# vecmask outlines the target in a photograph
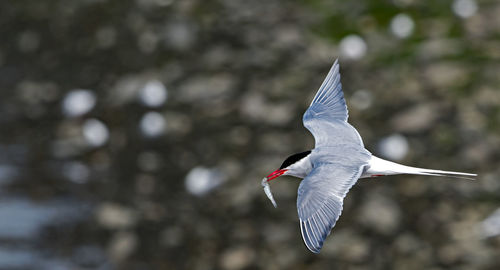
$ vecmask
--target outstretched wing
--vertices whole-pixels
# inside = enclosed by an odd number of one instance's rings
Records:
[[[347,122],[348,116],[348,111],[344,97],[342,89],[342,85],[340,79],[338,59],[336,59],[329,72],[312,101],[309,109],[316,109],[317,115],[325,116],[331,119],[337,119],[342,121]]]
[[[321,164],[313,169],[313,170],[301,183],[298,190],[297,205],[301,231],[304,242],[308,249],[315,253],[319,253],[327,236],[335,225],[342,211],[343,200],[349,190],[356,182],[362,174],[365,164],[361,163],[353,165],[347,165],[327,163],[329,164]]]
[[[310,106],[304,114],[303,119],[304,126],[312,133],[315,138],[316,143],[316,147],[320,146],[335,145],[341,143],[354,143],[359,145],[363,145],[362,140],[358,133],[351,125],[347,123],[348,115],[348,111],[342,89],[342,85],[340,81],[340,77],[338,60],[336,60],[330,70],[314,98]]]

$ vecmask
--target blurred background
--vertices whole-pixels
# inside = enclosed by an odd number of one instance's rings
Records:
[[[491,0],[418,1],[412,0],[373,1],[197,0],[99,0],[63,1],[0,1],[0,257],[0,269],[479,269],[499,269],[500,265],[500,88],[500,2]],[[302,115],[337,56],[341,64],[342,81],[350,113],[350,122],[359,130],[369,151],[379,156],[413,166],[478,173],[478,181],[417,176],[390,176],[358,181],[346,198],[342,215],[319,256],[310,253],[302,243],[296,209],[297,178],[284,177],[271,184],[279,207],[275,210],[265,196],[259,181],[278,167],[288,155],[313,148],[314,140],[302,125]]]

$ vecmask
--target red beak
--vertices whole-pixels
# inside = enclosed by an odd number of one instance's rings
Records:
[[[266,177],[268,182],[284,174],[287,170],[285,169],[279,169],[275,171],[270,174]]]

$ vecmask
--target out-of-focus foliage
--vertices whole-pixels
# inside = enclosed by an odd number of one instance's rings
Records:
[[[1,1],[0,10],[0,268],[5,269],[461,269],[497,269],[500,265],[500,222],[496,210],[500,205],[500,128],[500,1],[486,0],[424,1],[404,0],[382,1],[152,0],[120,1],[115,0],[55,1]],[[271,184],[280,208],[274,209],[263,193],[259,179],[279,166],[289,154],[313,148],[313,137],[302,127],[301,116],[336,57],[340,58],[342,78],[352,124],[359,130],[368,149],[377,155],[411,165],[479,173],[478,181],[412,176],[385,177],[360,181],[348,194],[341,217],[319,256],[311,254],[302,243],[295,206],[297,179],[283,177]]]

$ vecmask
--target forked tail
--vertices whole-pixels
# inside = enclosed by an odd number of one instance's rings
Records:
[[[372,157],[369,163],[370,167],[365,173],[366,176],[390,175],[401,174],[413,174],[420,175],[439,176],[459,178],[466,179],[475,180],[477,174],[449,171],[429,169],[413,167],[403,165],[373,156]]]
[[[475,180],[476,174],[467,173],[450,171],[437,170],[420,168],[410,167],[408,167],[413,169],[417,171],[410,174],[428,175],[433,176],[438,176],[451,177],[464,179]]]

